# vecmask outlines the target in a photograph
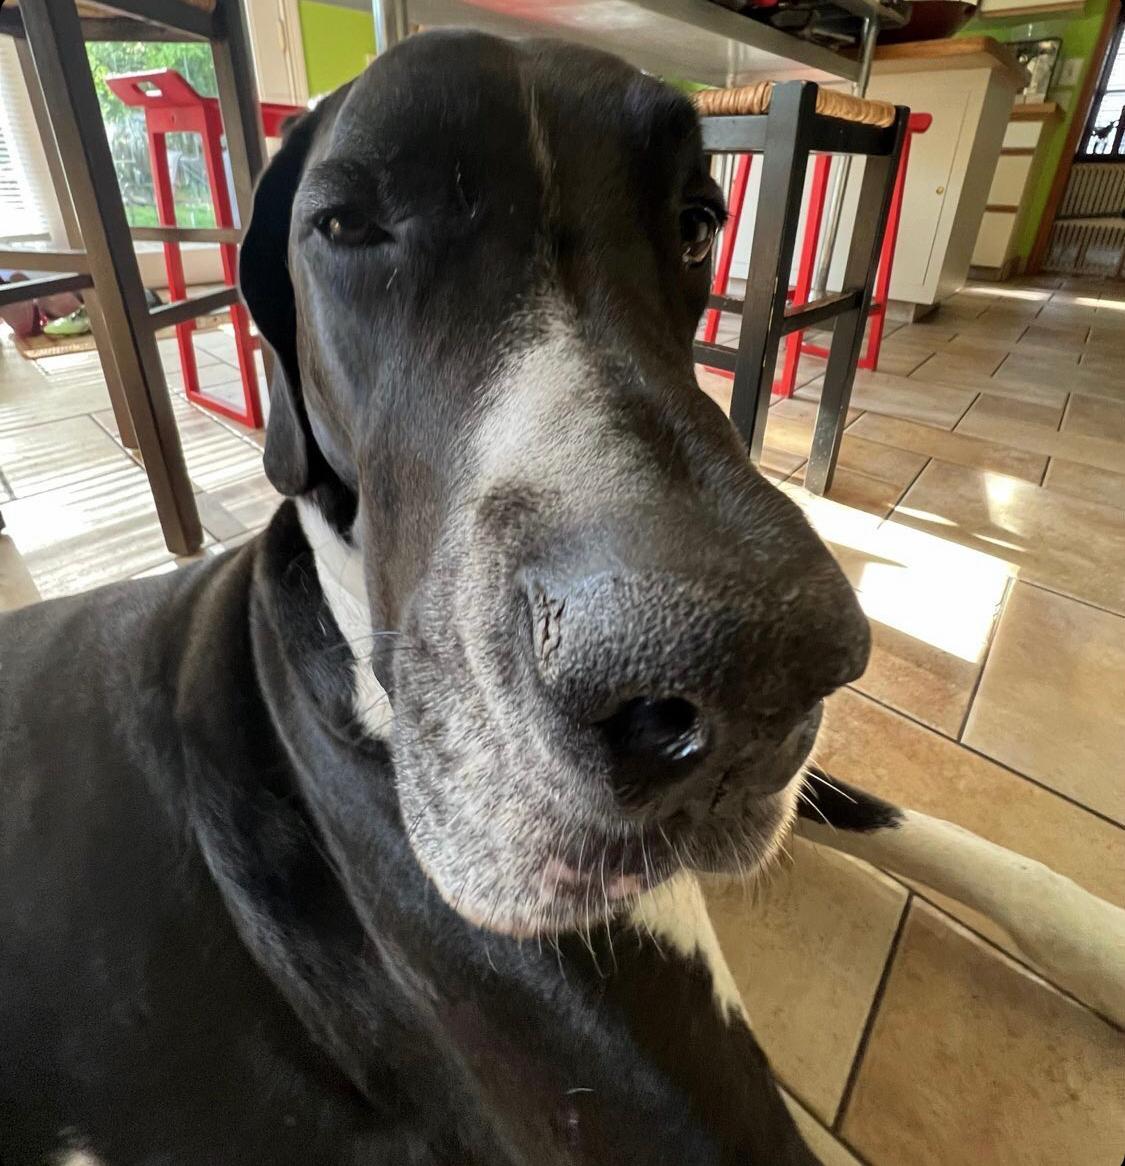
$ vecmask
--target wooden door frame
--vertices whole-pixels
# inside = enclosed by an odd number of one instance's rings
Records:
[[[1094,95],[1105,65],[1105,58],[1120,18],[1122,0],[1113,0],[1107,7],[1085,80],[1080,91],[1061,157],[1038,228],[1034,244],[1030,253],[1026,269],[1029,274],[1039,274],[1048,250],[1052,231],[1058,211],[1064,197],[1076,152],[1086,128]]]

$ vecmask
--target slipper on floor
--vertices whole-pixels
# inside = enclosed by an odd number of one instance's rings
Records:
[[[43,326],[43,333],[54,338],[79,336],[90,332],[90,325],[86,307],[82,305],[68,315],[51,321]]]

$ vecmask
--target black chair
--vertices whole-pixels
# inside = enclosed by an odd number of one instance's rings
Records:
[[[832,339],[805,477],[807,489],[821,495],[831,487],[870,305],[909,109],[821,88],[812,82],[764,83],[740,88],[702,91],[695,96],[702,120],[704,150],[710,154],[762,153],[761,185],[744,300],[712,295],[709,306],[742,315],[737,349],[698,341],[694,352],[699,363],[734,373],[730,418],[747,443],[753,461],[760,459],[780,340],[792,331],[818,326],[831,326]],[[865,157],[856,218],[844,267],[843,289],[799,306],[787,302],[808,158],[813,153],[851,154]]]

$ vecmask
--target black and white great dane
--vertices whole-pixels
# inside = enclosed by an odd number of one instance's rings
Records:
[[[691,340],[707,295],[708,253],[723,212],[688,101],[610,56],[558,44],[435,33],[408,40],[300,120],[261,180],[241,257],[243,294],[277,358],[265,468],[287,500],[260,538],[188,570],[28,608],[0,620],[0,1155],[3,1166],[499,1166],[810,1163],[722,962],[694,872],[755,869],[770,858],[793,821],[824,697],[864,670],[869,631],[849,585],[796,506],[752,469],[728,421],[694,383]],[[1029,878],[1004,851],[856,792],[811,781],[805,790],[824,839],[954,892],[1032,935],[1049,900],[1046,963],[1067,945],[1070,903],[1096,921],[1089,897],[1046,871]]]

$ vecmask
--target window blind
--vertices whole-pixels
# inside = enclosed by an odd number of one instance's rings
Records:
[[[0,37],[0,240],[48,239],[54,232],[54,195],[30,104],[23,81],[14,43],[10,37]]]

